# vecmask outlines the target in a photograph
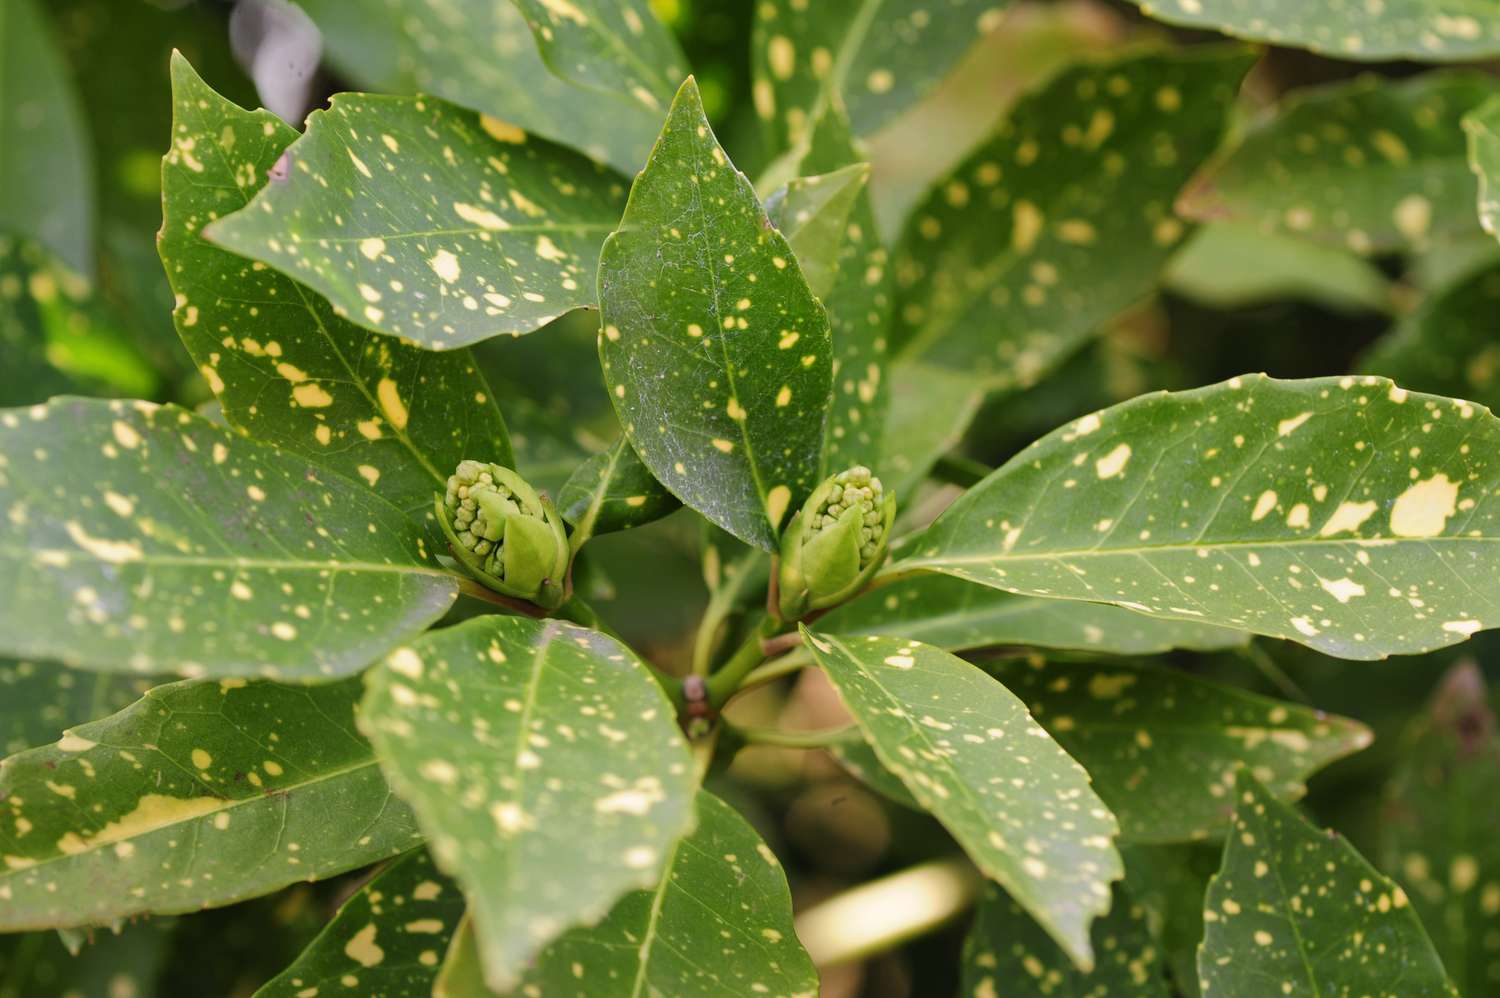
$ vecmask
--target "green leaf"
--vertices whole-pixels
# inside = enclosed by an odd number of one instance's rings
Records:
[[[889,371],[890,399],[878,468],[887,490],[908,502],[939,458],[957,446],[977,414],[987,394],[984,378],[916,361],[895,363]],[[943,405],[933,405],[932,399],[945,399]]]
[[[766,198],[765,209],[770,220],[785,236],[799,263],[811,291],[822,300],[826,299],[837,275],[851,210],[869,178],[870,168],[868,163],[856,163],[826,174],[798,176]]]
[[[174,145],[163,166],[164,220],[159,252],[178,298],[175,320],[180,336],[220,401],[231,426],[367,484],[412,516],[425,517],[452,469],[465,457],[510,464],[513,460],[503,420],[491,390],[465,350],[436,355],[392,339],[376,337],[335,315],[325,300],[273,270],[217,248],[200,236],[204,224],[247,205],[296,134],[265,111],[246,113],[208,88],[181,56],[172,59],[176,117]]]
[[[0,998],[33,998],[44,995],[57,995],[66,998],[127,998],[160,994],[157,988],[172,943],[175,926],[171,920],[153,920],[108,931],[95,931],[77,954],[71,952],[57,931],[0,936]]]
[[[1117,816],[1122,840],[1149,843],[1190,841],[1221,833],[1230,818],[1235,772],[1242,765],[1250,768],[1280,799],[1298,799],[1306,792],[1305,779],[1321,767],[1370,745],[1371,731],[1356,721],[1202,680],[1175,670],[1125,662],[1058,662],[1037,666],[1025,661],[987,663],[985,668],[1025,703],[1032,715],[1089,773],[1098,794]]]
[[[1493,97],[1463,119],[1462,124],[1468,138],[1468,160],[1471,168],[1478,178],[1478,207],[1480,222],[1485,231],[1500,238],[1500,97]]]
[[[1371,659],[1444,647],[1500,622],[1500,592],[1485,583],[1500,567],[1488,456],[1500,442],[1500,424],[1490,412],[1466,402],[1409,392],[1375,377],[1281,381],[1254,374],[1193,391],[1148,395],[1082,418],[1042,438],[961,497],[911,547],[900,568],[933,570],[1023,594],[1113,603],[1158,616],[1196,621],[1295,640],[1340,658]]]
[[[566,520],[575,528],[574,535],[587,537],[636,527],[663,517],[681,507],[679,501],[664,489],[641,462],[628,440],[621,438],[611,449],[590,458],[576,469],[559,492],[559,509]]]
[[[1281,233],[1347,248],[1363,254],[1424,247],[1432,241],[1474,232],[1475,181],[1468,168],[1460,122],[1464,115],[1500,89],[1500,82],[1474,73],[1431,73],[1397,83],[1369,75],[1346,83],[1300,91],[1250,129],[1238,144],[1205,166],[1179,200],[1179,210],[1190,219],[1246,222],[1267,233]]]
[[[918,206],[898,247],[895,268],[899,294],[893,343],[900,354],[986,378],[991,390],[1013,390],[1034,384],[1110,319],[1148,294],[1185,228],[1172,214],[1172,201],[1195,168],[1219,143],[1228,108],[1252,58],[1239,48],[1199,48],[1076,66],[1018,104],[1005,123]]]
[[[1262,994],[1272,981],[1284,995],[1319,995],[1332,986],[1343,994],[1390,998],[1401,996],[1458,996],[1403,889],[1370,865],[1345,839],[1313,827],[1242,770],[1236,785],[1235,828],[1227,839],[1221,869],[1209,884],[1205,905],[1205,934],[1198,958],[1200,984],[1205,994]]]
[[[1218,868],[1223,845],[1217,842],[1164,846],[1128,846],[1121,849],[1126,867],[1125,888],[1144,908],[1174,985],[1183,998],[1200,998],[1197,964],[1197,949],[1203,937],[1204,898],[1209,880]]]
[[[112,717],[71,729],[55,745],[12,756],[0,768],[0,794],[11,803],[0,815],[0,931],[106,923],[135,915],[189,912],[266,894],[297,881],[325,878],[408,850],[420,840],[412,814],[389,790],[366,743],[354,729],[353,712],[361,691],[357,679],[316,687],[229,680],[180,682],[154,689],[145,698]]]
[[[692,827],[691,800],[697,786],[691,760],[667,698],[635,656],[609,637],[560,622],[489,616],[433,633],[391,653],[372,677],[361,720],[395,786],[417,811],[439,866],[459,881],[472,907],[489,985],[503,989],[513,986],[531,958],[567,928],[597,921],[625,891],[653,886],[677,838]]]
[[[620,421],[643,463],[662,484],[685,503],[746,542],[771,550],[784,515],[798,507],[817,480],[825,415],[829,406],[832,356],[828,317],[808,287],[786,239],[770,224],[748,180],[730,164],[709,128],[694,81],[685,82],[645,170],[636,179],[620,228],[606,240],[600,261],[601,363]]]
[[[487,998],[496,994],[485,984],[483,967],[480,960],[479,947],[471,915],[466,913],[459,923],[432,990],[433,998]]]
[[[1235,37],[1286,47],[1303,48],[1347,61],[1383,61],[1405,58],[1425,62],[1465,61],[1500,53],[1500,23],[1495,22],[1493,6],[1485,0],[1385,0],[1379,3],[1306,3],[1301,0],[1130,0],[1149,16],[1178,26],[1221,31]]]
[[[435,870],[425,850],[417,849],[393,861],[341,906],[336,915],[291,966],[256,991],[256,998],[297,998],[311,990],[360,989],[358,993],[397,998],[427,998],[431,993],[441,960],[465,907],[460,891]]]
[[[1429,707],[1412,721],[1402,741],[1399,766],[1386,788],[1380,831],[1383,868],[1400,872],[1416,913],[1431,930],[1435,947],[1464,995],[1488,994],[1500,978],[1500,953],[1494,943],[1500,928],[1500,842],[1494,835],[1492,802],[1500,799],[1500,740],[1483,673],[1470,661],[1452,667],[1440,683]]]
[[[835,742],[828,747],[829,754],[847,771],[868,787],[875,790],[893,802],[914,810],[924,810],[923,806],[912,795],[900,778],[886,769],[869,744],[859,736]]]
[[[1495,337],[1494,318],[1500,308],[1500,267],[1490,262],[1433,291],[1373,346],[1360,363],[1361,370],[1385,376],[1413,389],[1467,399],[1493,408],[1500,407],[1500,342]]]
[[[27,410],[0,410],[0,504],[9,514],[0,524],[0,574],[13,588],[0,607],[0,651],[105,671],[170,672],[188,675],[324,678],[358,671],[392,645],[441,617],[457,595],[457,580],[430,562],[420,532],[395,508],[358,484],[317,471],[295,456],[240,436],[174,406],[61,398]]]
[[[431,94],[495,117],[495,126],[512,125],[530,133],[571,146],[630,175],[643,164],[661,124],[661,109],[651,111],[636,100],[602,98],[598,92],[555,74],[544,61],[522,13],[511,0],[450,0],[438,6],[426,6],[414,17],[410,0],[383,0],[379,3],[352,5],[343,0],[304,0],[301,5],[319,25],[332,62],[350,77],[371,90]]]
[[[12,754],[55,740],[67,728],[112,714],[140,698],[155,683],[149,678],[76,671],[52,663],[0,658],[0,753]]]
[[[1029,716],[1022,702],[982,671],[938,649],[890,637],[841,638],[808,632],[803,635],[883,765],[898,776],[915,798],[947,827],[980,869],[1006,889],[1083,970],[1095,965],[1088,925],[1110,907],[1109,883],[1122,875],[1121,862],[1112,842],[1117,830],[1114,817],[1089,787],[1088,775]]]
[[[807,125],[840,96],[847,105],[856,135],[869,135],[922,99],[978,39],[998,26],[1009,0],[951,0],[938,4],[907,0],[861,0],[844,3],[808,3],[803,0],[769,0],[757,4],[751,54],[755,108],[767,129],[774,150],[791,148],[806,139]]]
[[[1145,910],[1117,885],[1109,914],[1094,922],[1090,939],[1101,963],[1091,973],[1078,970],[1063,950],[1016,904],[993,886],[987,887],[979,902],[973,924],[966,938],[962,957],[960,994],[975,996],[1001,994],[1020,996],[1077,995],[1095,998],[1169,998],[1160,955],[1149,932]]]
[[[1080,650],[1119,655],[1160,653],[1178,648],[1209,650],[1243,645],[1249,638],[1241,632],[1185,621],[1154,618],[1105,604],[1071,602],[1019,596],[951,576],[920,576],[867,592],[820,618],[819,631],[844,635],[884,635],[910,638],[954,652],[1000,645],[1017,645]]]
[[[0,14],[0,125],[0,229],[33,238],[51,248],[70,267],[83,275],[94,273],[95,193],[92,148],[75,88],[51,28],[34,0],[8,0]]]
[[[780,863],[748,822],[725,803],[704,790],[696,798],[697,829],[674,846],[659,885],[625,895],[598,925],[568,931],[541,953],[513,994],[584,998],[608,994],[714,998],[727,995],[808,996],[818,993],[818,975],[793,931],[791,896]]]
[[[598,249],[619,218],[625,191],[619,176],[562,147],[486,122],[481,116],[435,99],[344,94],[309,117],[306,132],[275,161],[271,179],[247,206],[213,223],[203,233],[212,242],[281,270],[328,297],[337,315],[363,326],[440,351],[494,336],[531,332],[570,309],[594,303]]]

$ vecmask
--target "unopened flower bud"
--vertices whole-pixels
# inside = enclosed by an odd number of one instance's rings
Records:
[[[874,478],[868,468],[857,466],[828,478],[815,490],[782,534],[778,583],[778,609],[783,620],[798,620],[810,612],[838,605],[861,591],[884,560],[896,511],[894,495],[886,495],[878,478]]]
[[[556,609],[563,599],[569,552],[563,521],[549,501],[541,497],[513,470],[489,463],[464,460],[449,478],[444,495],[436,498],[436,512],[453,553],[475,579],[501,594],[530,601],[546,609]]]

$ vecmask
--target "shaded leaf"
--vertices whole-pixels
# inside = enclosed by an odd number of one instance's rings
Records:
[[[1197,968],[1197,951],[1203,936],[1204,898],[1209,880],[1218,869],[1222,848],[1217,842],[1187,845],[1153,846],[1138,845],[1121,848],[1126,867],[1125,888],[1144,908],[1154,938],[1163,951],[1163,959],[1178,993],[1187,998],[1199,998],[1200,993]]]
[[[476,114],[435,99],[344,94],[308,118],[307,129],[274,163],[272,177],[249,205],[207,226],[205,237],[223,247],[273,266],[328,297],[340,318],[435,349],[448,349],[493,336],[531,332],[570,309],[594,303],[598,249],[619,218],[626,190],[619,176],[562,147],[487,122]]]
[[[70,267],[83,275],[93,273],[96,197],[92,174],[92,147],[83,116],[81,103],[51,28],[35,0],[8,0],[0,14],[0,145],[0,229],[33,238],[52,249]]]
[[[1288,47],[1304,48],[1340,59],[1356,61],[1376,61],[1404,58],[1428,62],[1465,61],[1500,52],[1500,24],[1495,23],[1492,9],[1484,0],[1383,0],[1379,3],[1305,3],[1300,0],[1130,0],[1152,17],[1180,26],[1221,31],[1233,36]]]
[[[1433,946],[1400,886],[1377,871],[1342,837],[1314,828],[1242,770],[1235,789],[1236,805],[1233,831],[1227,839],[1221,869],[1209,884],[1205,905],[1205,936],[1197,957],[1201,988],[1208,994],[1251,994],[1263,992],[1271,981],[1284,995],[1317,996],[1335,982],[1338,992],[1384,998],[1457,995],[1445,974]]]
[[[770,0],[757,4],[751,56],[756,111],[768,130],[773,150],[787,149],[806,139],[807,126],[830,104],[842,96],[856,133],[867,136],[923,98],[981,36],[997,27],[1009,0],[949,0],[936,4],[907,0],[861,0],[844,3],[806,3],[799,0]]]
[[[1483,675],[1471,661],[1450,668],[1426,710],[1412,721],[1403,739],[1400,763],[1386,789],[1380,832],[1384,868],[1400,874],[1414,909],[1431,932],[1437,952],[1464,995],[1483,995],[1493,990],[1500,979],[1500,946],[1495,945],[1500,928],[1500,843],[1494,835],[1494,802],[1500,799],[1500,740]]]
[[[1116,886],[1110,912],[1093,923],[1091,939],[1100,964],[1090,973],[1078,970],[1068,956],[1021,908],[992,885],[985,888],[963,948],[961,994],[976,996],[1002,993],[1015,996],[1086,995],[1092,998],[1165,998],[1169,996],[1159,950],[1155,948],[1146,921],[1146,911],[1132,900],[1122,886]]]
[[[0,525],[0,577],[10,579],[11,597],[0,602],[0,636],[6,653],[106,671],[169,672],[191,675],[323,678],[358,671],[393,644],[442,616],[457,594],[457,580],[431,563],[419,532],[399,511],[360,485],[316,470],[292,455],[242,437],[174,406],[61,398],[44,406],[0,411],[0,504],[10,514]]]
[[[1121,839],[1136,842],[1189,841],[1220,833],[1229,820],[1236,769],[1246,765],[1278,798],[1298,799],[1306,792],[1305,778],[1330,763],[1370,745],[1370,729],[1352,720],[1198,679],[1178,671],[1132,663],[1049,663],[1039,666],[1023,661],[988,663],[986,669],[1025,702],[1032,715],[1089,773],[1096,791],[1119,819]]]
[[[1500,98],[1492,98],[1463,119],[1463,127],[1468,136],[1468,156],[1471,169],[1477,176],[1479,188],[1478,207],[1480,222],[1485,231],[1500,238]]]
[[[689,80],[680,92],[645,170],[636,179],[620,229],[606,240],[599,265],[603,330],[599,343],[602,366],[621,424],[644,464],[666,488],[704,516],[749,543],[771,550],[783,515],[796,508],[815,484],[830,392],[832,356],[827,315],[809,289],[786,239],[769,223],[748,180],[730,164],[708,126],[695,83]]]
[[[1371,659],[1444,647],[1500,620],[1500,595],[1480,581],[1494,576],[1492,538],[1500,535],[1488,456],[1500,441],[1500,420],[1472,403],[1412,393],[1376,377],[1282,381],[1255,374],[1193,391],[1148,395],[1082,418],[1039,440],[964,495],[910,546],[903,568],[935,570],[1018,593],[1119,604],[1143,612],[1288,638],[1342,658]]]
[[[773,193],[765,200],[765,209],[770,220],[786,237],[801,267],[810,290],[824,301],[837,275],[850,213],[869,176],[869,164],[856,163],[826,174],[798,176]]]
[[[1494,316],[1500,313],[1500,267],[1492,263],[1467,272],[1454,281],[1431,292],[1361,359],[1360,369],[1385,376],[1414,389],[1471,400],[1490,407],[1500,406],[1500,343],[1495,334]]]
[[[1424,246],[1433,239],[1461,235],[1474,230],[1475,181],[1466,163],[1464,138],[1458,125],[1464,115],[1500,89],[1494,79],[1471,73],[1433,73],[1397,83],[1369,75],[1350,82],[1296,92],[1281,108],[1260,120],[1236,146],[1205,166],[1179,200],[1179,209],[1190,219],[1244,221],[1261,229],[1337,245],[1362,253]]]
[[[558,505],[560,512],[575,529],[575,535],[591,536],[636,527],[667,515],[680,507],[680,502],[663,488],[640,461],[629,441],[623,438],[607,451],[593,456],[575,470],[559,492]]]
[[[245,112],[211,91],[181,57],[173,58],[175,114],[174,145],[163,166],[164,220],[159,249],[179,302],[174,316],[180,336],[219,400],[231,426],[367,484],[411,515],[428,516],[433,498],[460,459],[473,458],[508,464],[513,460],[505,426],[492,391],[465,350],[438,355],[369,332],[337,317],[322,298],[273,270],[217,248],[200,236],[202,226],[249,203],[296,134],[265,111]]]
[[[66,728],[110,715],[136,701],[155,683],[150,678],[77,671],[52,663],[0,658],[0,753],[12,754],[56,740]]]
[[[1088,775],[1031,718],[1022,702],[984,672],[936,648],[889,637],[842,638],[804,631],[804,637],[880,760],[956,838],[976,865],[1022,905],[1083,970],[1095,965],[1088,925],[1109,908],[1109,883],[1123,874],[1112,840],[1117,832],[1116,820],[1090,788]]]
[[[878,470],[887,489],[905,501],[911,499],[914,490],[923,482],[938,459],[958,445],[977,414],[986,394],[985,378],[920,362],[909,361],[892,365],[888,380],[891,385],[889,411],[885,426]],[[944,399],[946,404],[934,405],[932,399]]]
[[[692,826],[691,799],[697,785],[690,758],[669,702],[643,665],[625,647],[599,633],[554,621],[488,616],[435,632],[391,653],[372,677],[361,720],[394,783],[418,812],[438,865],[457,879],[469,900],[490,986],[513,987],[530,959],[564,930],[597,921],[625,891],[653,886],[675,840]]]
[[[428,998],[442,958],[465,907],[458,888],[436,871],[425,850],[417,849],[393,861],[350,898],[296,961],[255,993],[258,998],[298,998],[311,990],[360,988],[359,993],[394,998]]]
[[[355,5],[342,0],[305,0],[301,4],[320,26],[332,62],[350,77],[373,90],[431,94],[494,116],[496,121],[578,149],[630,175],[642,167],[663,116],[630,99],[602,99],[596,90],[556,75],[543,60],[525,18],[512,0],[454,0],[422,7],[421,16],[412,16],[411,0],[383,0]]]
[[[829,754],[846,770],[867,786],[875,790],[893,802],[914,810],[925,810],[906,787],[900,778],[887,769],[876,755],[874,749],[861,737],[856,736],[833,743],[828,748]]]
[[[144,699],[110,718],[73,728],[54,745],[9,757],[0,768],[0,793],[10,804],[0,814],[0,931],[104,923],[142,913],[182,913],[266,894],[297,881],[320,879],[383,859],[418,843],[418,830],[410,811],[392,795],[352,719],[361,686],[357,680],[313,687],[227,681],[183,681],[151,690]]]
[[[917,207],[900,242],[894,267],[899,293],[892,343],[900,354],[984,377],[992,391],[1025,388],[1036,382],[1114,316],[1152,291],[1163,263],[1186,229],[1172,214],[1172,201],[1197,165],[1217,146],[1236,90],[1252,59],[1240,49],[1199,48],[1074,67],[1020,102],[992,138],[973,153]]]
[[[0,998],[37,998],[46,994],[75,998],[125,998],[154,995],[163,963],[168,959],[173,927],[171,920],[157,920],[121,927],[119,931],[102,930],[94,931],[78,953],[71,953],[57,931],[0,936]]]

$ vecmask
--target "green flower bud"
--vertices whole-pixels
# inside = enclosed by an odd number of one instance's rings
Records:
[[[783,620],[798,620],[810,612],[836,606],[860,592],[884,560],[896,511],[894,495],[886,495],[878,478],[874,478],[868,468],[857,466],[826,479],[811,495],[782,534],[778,583],[778,609]]]
[[[513,469],[465,459],[448,479],[445,495],[435,498],[437,516],[454,555],[475,578],[498,593],[533,602],[546,609],[556,609],[562,602],[570,552],[562,519],[548,500],[538,495]]]

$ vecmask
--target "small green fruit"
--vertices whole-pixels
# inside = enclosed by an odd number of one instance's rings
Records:
[[[778,609],[783,620],[798,620],[810,612],[838,605],[861,591],[884,560],[896,511],[895,496],[884,494],[881,482],[866,468],[857,466],[826,479],[812,494],[781,535]]]
[[[549,501],[539,495],[513,469],[465,459],[448,479],[445,496],[435,497],[436,512],[454,555],[475,579],[499,593],[534,603],[546,609],[556,609],[563,601],[569,551],[563,521]]]

